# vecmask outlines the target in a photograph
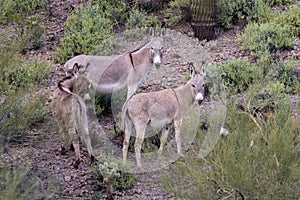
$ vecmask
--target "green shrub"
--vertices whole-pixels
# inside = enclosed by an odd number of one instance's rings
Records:
[[[217,19],[219,24],[223,27],[227,28],[227,29],[231,28],[234,20],[238,20],[245,19],[246,15],[246,14],[250,8],[251,5],[250,0],[248,4],[247,0],[229,0],[231,1],[223,0],[219,0],[217,4],[218,10]]]
[[[7,139],[16,140],[23,135],[30,129],[30,126],[39,121],[43,120],[49,108],[44,105],[46,97],[42,94],[35,94],[37,88],[40,88],[46,81],[51,68],[50,63],[42,60],[31,60],[27,61],[21,60],[20,55],[23,45],[18,42],[20,40],[10,37],[9,31],[0,36],[0,41],[3,46],[0,50],[0,65],[1,63],[0,76],[0,131],[2,142]]]
[[[258,24],[269,22],[271,18],[272,19],[274,15],[276,15],[266,3],[265,0],[255,0],[251,6],[247,11],[246,17],[248,22],[253,22],[260,23]]]
[[[40,183],[40,179],[30,171],[30,166],[20,165],[23,160],[22,155],[13,156],[9,158],[9,164],[1,159],[7,156],[2,155],[3,152],[9,153],[10,142],[23,142],[27,140],[28,131],[35,127],[40,122],[46,119],[49,112],[49,108],[46,104],[46,95],[40,90],[47,82],[51,67],[48,61],[37,59],[23,60],[20,54],[23,50],[25,44],[20,42],[21,38],[27,41],[25,36],[20,38],[16,38],[15,29],[6,28],[0,36],[0,42],[1,46],[0,51],[0,137],[0,193],[1,199],[46,199],[52,197],[50,193],[56,191],[54,183],[48,178],[49,186],[46,190]]]
[[[270,6],[279,5],[277,6],[289,4],[296,2],[296,0],[266,0],[266,4],[267,2]]]
[[[228,126],[230,130],[230,134],[225,138],[220,138],[217,144],[206,158],[198,156],[199,146],[194,146],[194,155],[187,156],[170,167],[163,178],[163,184],[165,189],[181,197],[188,199],[298,199],[300,192],[298,189],[300,185],[300,171],[299,154],[300,148],[299,119],[292,119],[289,103],[282,102],[281,106],[275,111],[273,116],[267,120],[260,118],[256,118],[251,114],[238,111],[235,105],[227,110]],[[257,124],[261,125],[259,130]]]
[[[265,23],[261,24],[255,23],[249,23],[245,29],[244,33],[238,38],[242,43],[242,48],[250,50],[252,55],[259,57],[265,54],[274,53],[281,50],[293,47],[295,37],[293,35],[290,31],[290,25],[286,24],[284,25],[280,24],[274,23]]]
[[[64,33],[61,46],[57,51],[54,57],[55,61],[63,64],[66,60],[79,54],[88,54],[103,40],[109,37],[113,30],[114,22],[107,18],[102,13],[102,8],[97,4],[92,4],[84,7],[81,7],[75,10],[67,20],[65,24]]]
[[[160,27],[161,25],[160,21],[155,17],[153,16],[147,16],[145,12],[138,10],[134,9],[129,12],[129,17],[127,21],[126,22],[126,28],[129,29],[143,28],[152,26],[156,27]]]
[[[28,15],[35,14],[33,13],[39,9],[44,8],[45,8],[47,1],[45,0],[18,0],[14,1],[8,0],[2,0],[0,3],[0,24],[3,23],[7,23],[13,21],[20,23],[20,21],[25,20]]]
[[[171,25],[175,25],[178,23],[182,21],[190,21],[191,16],[190,11],[190,1],[188,0],[173,0],[168,3],[168,8],[166,11],[165,15],[168,20],[167,21],[168,25],[173,26]]]
[[[9,25],[13,30],[14,34],[18,36],[22,43],[25,39],[23,50],[24,51],[28,49],[36,49],[40,47],[42,43],[41,39],[42,33],[43,35],[44,30],[41,25],[42,23],[42,17],[34,12],[46,6],[46,0],[38,1],[34,0],[30,0],[20,1],[22,0],[14,1],[8,0],[4,0],[0,2],[0,24]]]
[[[96,54],[107,55],[111,54],[114,49],[114,47],[119,45],[117,40],[114,37],[114,32],[124,30],[124,27],[128,29],[147,27],[151,25],[160,26],[160,21],[156,18],[147,16],[144,12],[137,10],[128,11],[123,3],[119,0],[113,1],[96,1],[96,0],[85,6],[75,10],[67,20],[65,24],[64,35],[62,39],[61,47],[57,51],[54,57],[54,60],[62,64],[67,60],[79,54]]]
[[[284,93],[285,89],[284,84],[276,80],[272,81],[270,79],[266,78],[266,80],[262,81],[259,82],[250,86],[248,91],[245,94],[245,101],[242,106],[244,109],[252,113],[265,113],[269,111],[272,111],[278,107],[284,100],[288,101],[286,98],[286,94]]]
[[[231,60],[219,66],[221,72],[224,85],[226,92],[231,95],[245,91],[254,81],[258,80],[263,76],[261,68],[258,67],[254,65],[251,65],[249,61],[246,59],[238,59],[236,60]]]
[[[97,163],[95,167],[97,173],[96,178],[97,184],[100,188],[105,190],[108,194],[108,195],[112,195],[112,192],[116,190],[121,190],[130,188],[133,186],[134,180],[133,173],[129,165],[125,165],[119,160],[112,157],[105,156],[107,157],[101,157],[101,162]]]
[[[278,13],[280,12],[273,12],[275,13],[273,19],[272,17],[272,22],[285,26],[286,24],[290,25],[288,27],[288,32],[297,37],[298,36],[300,35],[300,9],[296,6],[291,6],[287,12]]]
[[[218,1],[218,12],[217,16],[218,24],[225,28],[231,28],[235,21],[247,20],[249,22],[251,21],[259,23],[266,22],[272,17],[272,13],[271,10],[265,2],[264,0],[258,0],[254,1],[248,0],[231,0],[229,1],[225,0],[222,0]]]
[[[205,86],[207,87],[208,91],[207,90],[210,99],[219,100],[225,100],[226,98],[226,93],[223,82],[222,75],[223,73],[223,78],[226,78],[224,77],[226,73],[226,72],[222,70],[225,70],[223,66],[221,67],[216,65],[212,65],[208,67],[207,67],[206,71],[205,80]]]
[[[297,76],[294,74],[295,62],[291,61],[286,62],[286,63],[282,61],[278,61],[275,65],[274,69],[270,71],[269,77],[273,77],[279,82],[284,85],[284,91],[287,93],[299,93],[299,82]]]

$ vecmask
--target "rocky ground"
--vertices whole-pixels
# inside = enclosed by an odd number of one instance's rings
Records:
[[[75,169],[72,164],[74,157],[74,152],[69,152],[65,155],[60,155],[60,137],[57,133],[56,125],[49,115],[49,121],[33,130],[30,134],[28,141],[21,144],[13,144],[10,149],[10,155],[5,155],[7,162],[13,159],[28,163],[31,166],[30,173],[39,177],[40,183],[45,190],[52,188],[53,190],[49,192],[50,199],[92,199],[97,197],[99,190],[96,186],[96,182],[94,176],[94,171],[91,165],[84,147],[83,148],[83,161],[80,165],[79,169]],[[142,90],[147,91],[170,87],[175,87],[185,82],[188,71],[188,62],[194,61],[199,67],[203,61],[209,63],[222,62],[232,58],[250,57],[249,52],[238,49],[239,45],[236,41],[237,34],[242,32],[241,26],[237,26],[228,31],[220,32],[218,37],[214,40],[200,42],[184,33],[190,33],[191,29],[187,24],[182,24],[179,29],[182,33],[172,30],[171,29],[166,37],[166,45],[163,64],[161,68],[150,73],[141,88]],[[78,6],[83,1],[77,0],[69,0],[65,1],[53,0],[49,0],[49,17],[44,20],[44,26],[45,32],[43,36],[43,45],[40,49],[28,52],[26,56],[30,56],[35,55],[46,58],[52,61],[52,56],[60,42],[63,30],[63,24],[73,8]],[[158,171],[150,173],[134,174],[135,182],[133,188],[122,191],[118,191],[113,194],[115,199],[178,199],[172,194],[166,193],[161,188],[160,181],[160,175]],[[286,57],[292,57],[300,60],[300,41],[298,37],[293,50],[285,52]],[[112,130],[113,126],[110,115],[99,119],[100,125],[105,131]],[[50,93],[61,73],[60,66],[53,62],[54,76],[51,85],[48,89]]]

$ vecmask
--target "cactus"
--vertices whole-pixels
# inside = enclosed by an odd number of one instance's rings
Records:
[[[191,0],[190,3],[190,8],[192,16],[192,22],[191,24],[193,29],[195,33],[195,36],[201,40],[204,39],[211,39],[215,38],[216,15],[217,7],[217,0]]]

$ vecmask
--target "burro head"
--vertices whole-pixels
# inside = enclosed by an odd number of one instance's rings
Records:
[[[189,63],[190,77],[191,77],[189,81],[186,83],[189,84],[191,86],[192,92],[193,97],[195,101],[197,101],[199,105],[201,104],[204,99],[205,95],[205,85],[204,81],[205,73],[205,68],[203,64],[201,71],[202,72],[197,72],[194,67],[193,63]]]
[[[150,43],[150,51],[151,57],[150,55],[152,63],[157,67],[155,68],[159,68],[162,62],[163,52],[162,54],[163,46],[163,39],[161,38],[153,38],[151,42]]]

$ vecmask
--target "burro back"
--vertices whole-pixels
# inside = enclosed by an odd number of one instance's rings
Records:
[[[76,63],[81,67],[90,64],[90,70],[89,77],[96,92],[100,94],[111,94],[117,92],[123,88],[127,88],[127,98],[134,94],[138,88],[143,82],[148,72],[152,70],[161,66],[162,62],[163,54],[162,52],[164,44],[163,38],[159,37],[154,37],[141,47],[128,53],[123,54],[119,55],[105,56],[91,55],[79,55],[71,59],[66,62],[63,68],[68,75],[73,65]]]
[[[136,159],[138,167],[142,167],[141,156],[141,146],[145,137],[147,128],[158,129],[162,130],[162,135],[160,139],[160,145],[159,152],[163,152],[163,147],[166,142],[170,127],[174,122],[175,132],[175,138],[177,145],[177,154],[182,155],[180,126],[182,126],[183,113],[186,112],[188,107],[192,105],[195,102],[201,103],[204,98],[204,82],[205,70],[203,67],[202,73],[196,72],[192,63],[190,63],[190,78],[185,85],[183,85],[174,89],[167,89],[146,93],[141,93],[134,95],[125,102],[122,111],[122,128],[125,132],[123,147],[123,162],[125,163],[127,159],[127,155],[129,144],[129,140],[131,136],[133,127],[135,128],[136,136],[134,147],[135,149]]]

